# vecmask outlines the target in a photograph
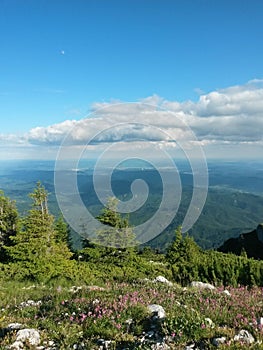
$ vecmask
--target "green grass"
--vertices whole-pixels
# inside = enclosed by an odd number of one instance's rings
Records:
[[[144,331],[149,330],[149,317],[147,305],[152,304],[159,304],[163,306],[167,314],[166,320],[160,326],[160,333],[169,338],[171,349],[182,349],[188,341],[203,341],[208,349],[215,347],[210,343],[210,339],[217,336],[226,336],[228,343],[220,349],[238,349],[240,345],[231,340],[238,330],[245,329],[252,333],[255,339],[261,341],[263,340],[263,333],[256,320],[263,315],[263,289],[257,287],[250,289],[242,287],[236,288],[230,288],[231,298],[222,292],[222,288],[218,288],[214,291],[186,289],[176,285],[170,287],[149,282],[134,281],[133,283],[104,283],[103,288],[98,289],[94,286],[84,285],[76,292],[70,291],[70,285],[31,285],[22,283],[8,282],[1,284],[0,293],[0,325],[2,329],[12,322],[22,323],[23,327],[34,328],[40,330],[42,344],[50,340],[54,341],[59,349],[72,349],[74,344],[83,344],[85,349],[98,349],[97,342],[99,338],[113,340],[112,349],[118,349],[119,344],[124,344],[131,349],[139,349],[138,340]],[[1,340],[1,349],[6,349],[15,339],[15,334],[10,333]],[[41,305],[21,307],[20,303],[30,299],[36,301],[41,300]],[[126,321],[133,318],[133,323],[130,327]],[[212,327],[205,318],[210,318],[213,322]]]

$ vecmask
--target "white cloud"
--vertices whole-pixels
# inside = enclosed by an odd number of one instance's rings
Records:
[[[151,96],[134,103],[128,103],[117,101],[92,104],[92,112],[87,118],[80,120],[69,120],[46,127],[39,127],[31,129],[28,134],[21,137],[14,135],[0,135],[0,143],[18,143],[47,146],[59,146],[67,136],[67,143],[71,145],[84,145],[88,143],[94,145],[106,143],[120,143],[123,149],[137,143],[145,144],[154,142],[162,148],[167,145],[173,148],[176,142],[190,141],[194,144],[202,145],[206,149],[215,150],[216,145],[227,147],[240,145],[240,149],[248,144],[250,149],[254,146],[258,153],[263,141],[263,80],[254,79],[243,85],[234,86],[200,95],[198,102],[188,101],[182,102],[166,100],[156,95]]]
[[[19,135],[21,136],[14,134],[0,134],[0,144],[5,145],[3,144],[9,145],[11,144],[16,145],[23,144],[27,143],[27,141],[26,137]]]

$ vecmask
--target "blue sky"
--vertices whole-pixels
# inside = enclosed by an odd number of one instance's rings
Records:
[[[63,134],[68,130],[65,126],[65,121],[79,121],[95,108],[112,105],[115,101],[126,102],[155,101],[159,106],[172,109],[173,113],[182,114],[204,147],[211,147],[207,152],[211,155],[221,147],[235,147],[233,155],[244,154],[244,146],[248,157],[251,151],[258,158],[262,149],[262,137],[259,131],[263,124],[262,91],[263,63],[263,2],[258,0],[72,0],[0,0],[0,114],[1,118],[0,141],[4,151],[0,157],[24,157],[32,145],[46,148],[54,146],[54,124],[57,134]],[[226,111],[218,110],[220,106],[227,107]],[[212,133],[205,126],[212,124]],[[168,118],[162,127],[167,128]],[[149,136],[146,131],[145,140]],[[124,141],[124,136],[118,140]]]

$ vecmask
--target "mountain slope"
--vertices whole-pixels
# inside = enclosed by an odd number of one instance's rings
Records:
[[[250,232],[241,234],[236,238],[231,238],[224,242],[222,246],[218,248],[218,251],[226,253],[231,252],[239,256],[244,249],[246,253],[249,258],[263,259],[263,224],[259,224],[256,229]]]

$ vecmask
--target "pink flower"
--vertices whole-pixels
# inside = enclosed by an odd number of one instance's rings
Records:
[[[86,316],[88,315],[84,314],[79,315],[81,316],[81,320],[82,322],[88,317]]]

